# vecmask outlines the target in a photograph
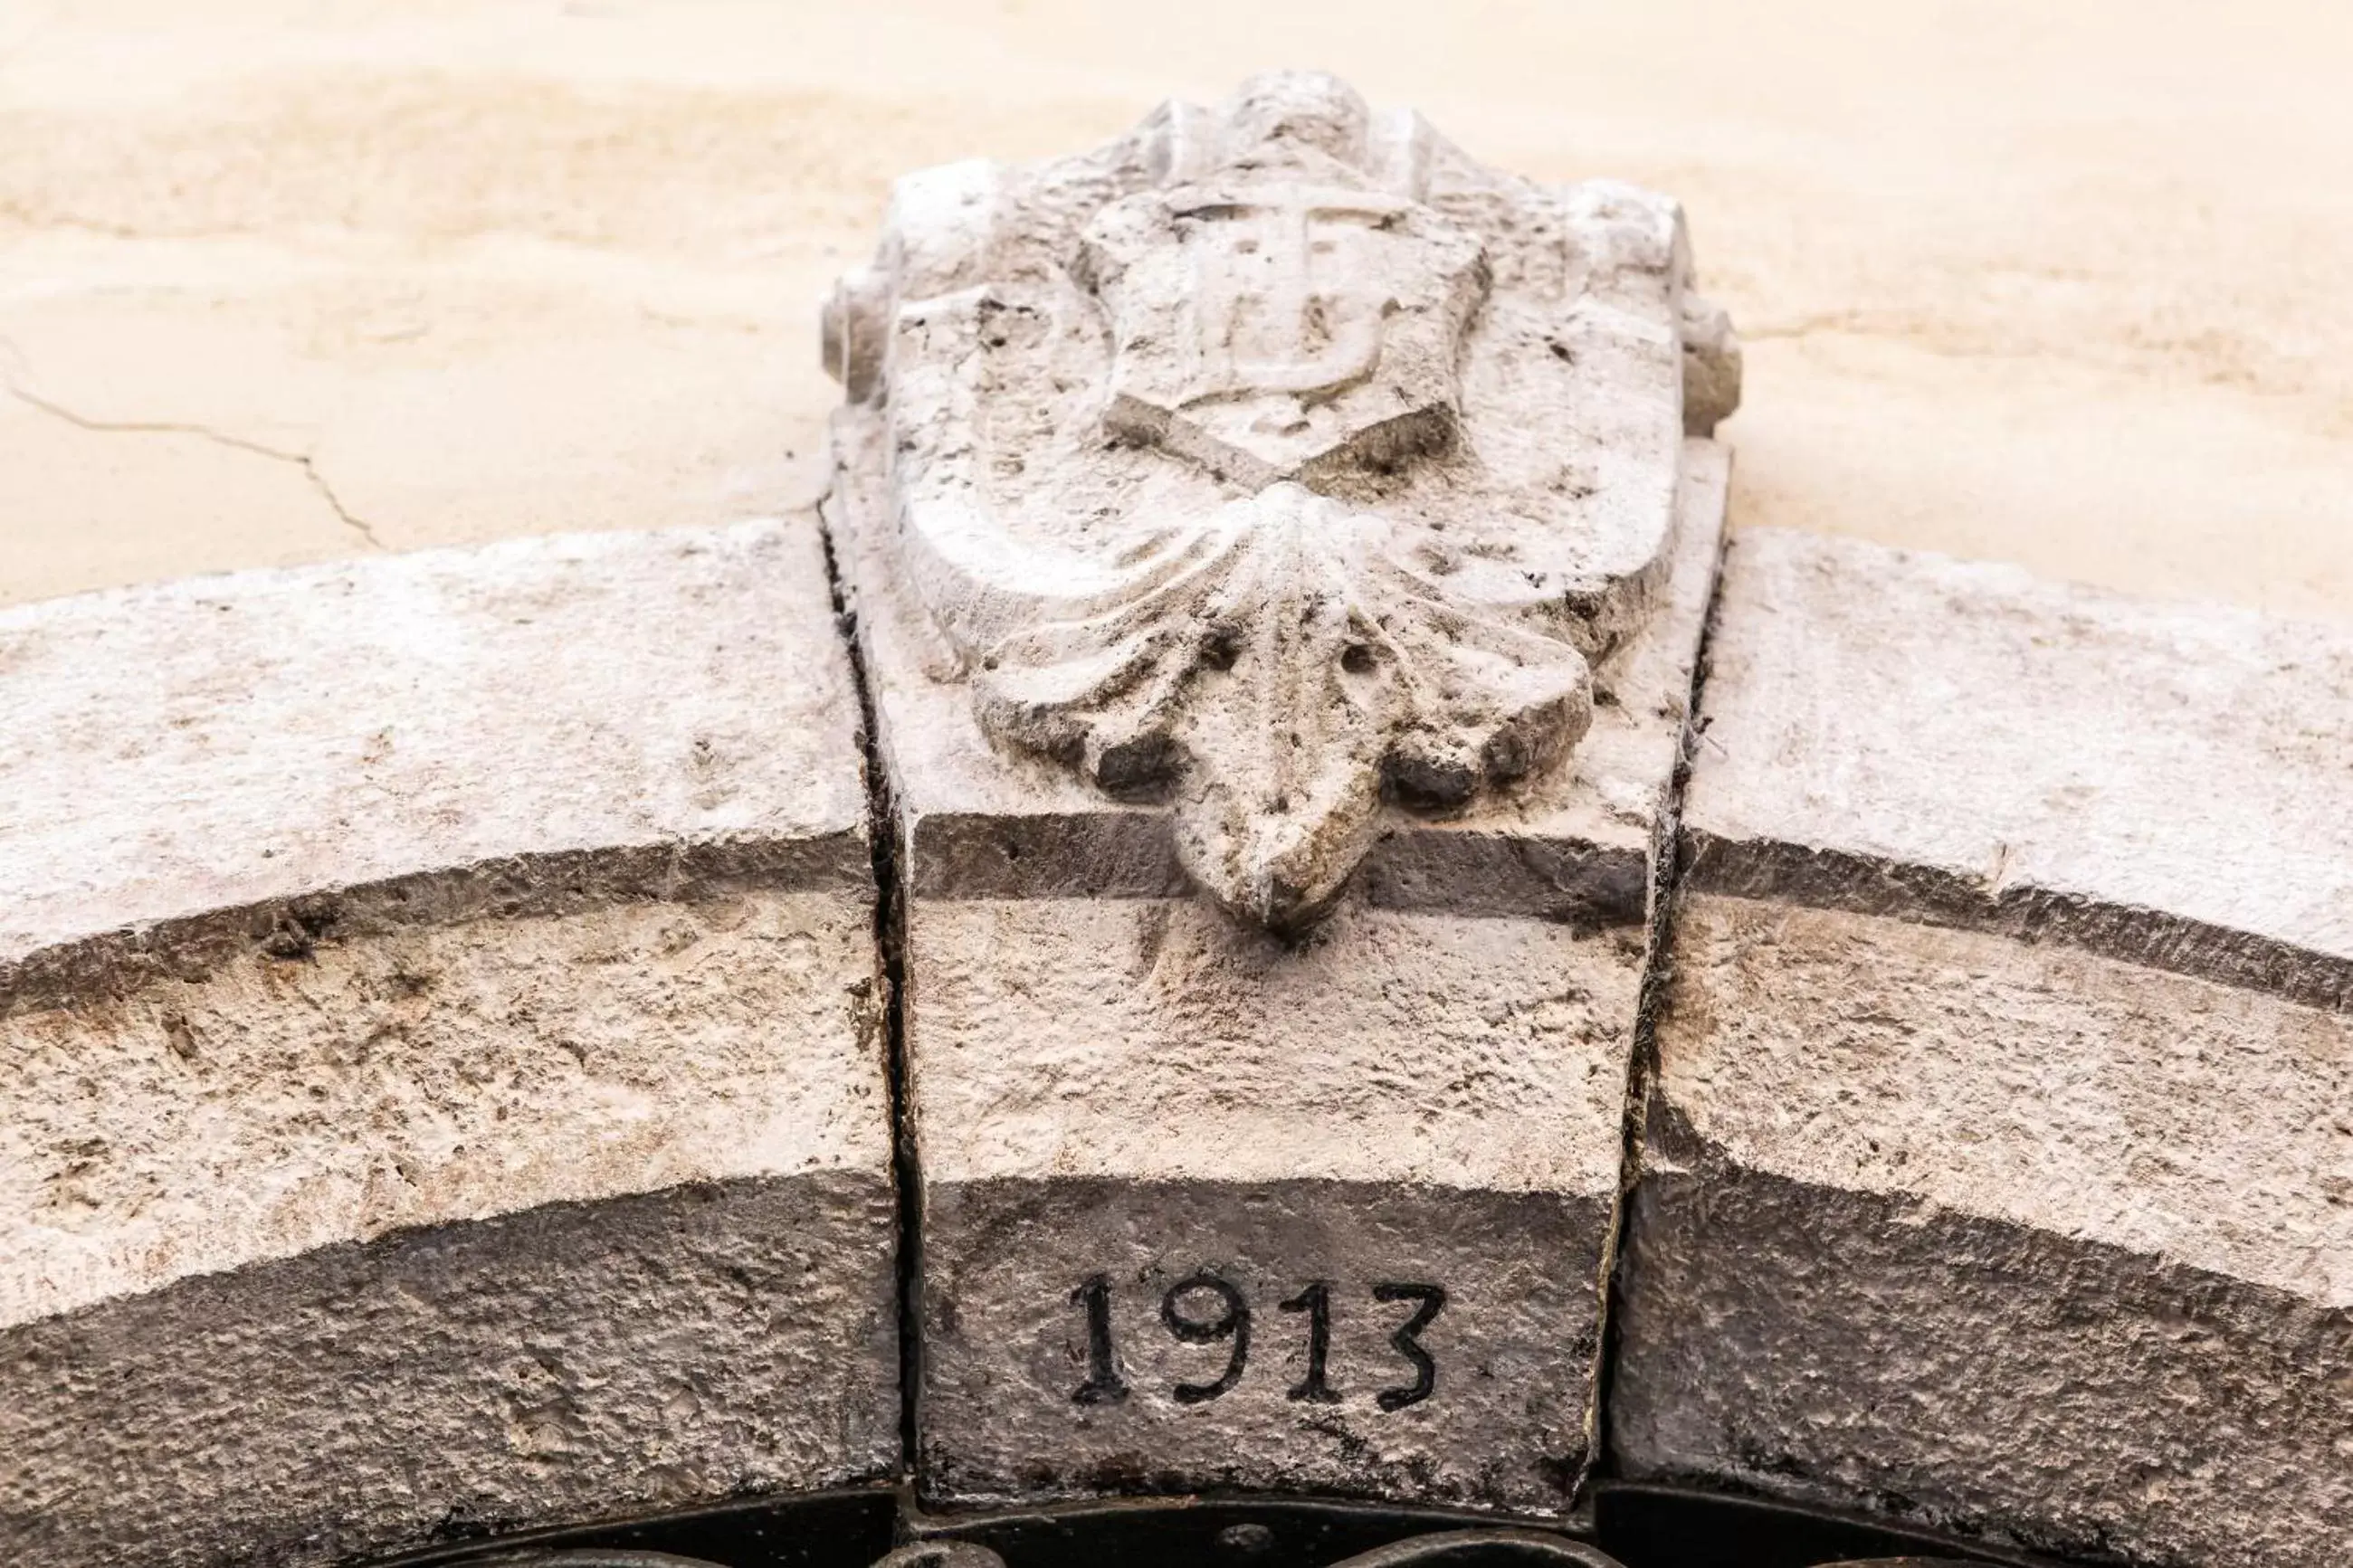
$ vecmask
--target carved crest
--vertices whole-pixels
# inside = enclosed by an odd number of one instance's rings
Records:
[[[1487,289],[1483,250],[1475,238],[1417,205],[1384,192],[1308,183],[1289,172],[1235,172],[1209,184],[1131,196],[1103,211],[1087,231],[1081,266],[1111,313],[1114,341],[1107,423],[1253,489],[1348,464],[1397,464],[1453,440],[1458,412],[1457,364],[1463,331]]]
[[[1409,115],[1375,120],[1331,78],[1284,74],[1253,80],[1219,114],[1173,106],[1103,153],[1023,171],[963,164],[902,184],[877,268],[849,279],[827,314],[828,361],[849,386],[839,480],[863,526],[892,530],[898,560],[997,742],[1074,768],[1117,798],[1166,802],[1183,864],[1228,909],[1277,929],[1296,928],[1326,908],[1377,834],[1385,810],[1456,814],[1560,763],[1591,717],[1591,660],[1645,614],[1670,541],[1681,437],[1727,410],[1737,362],[1722,318],[1692,295],[1678,214],[1664,200],[1616,184],[1551,191],[1480,169]],[[1685,406],[1686,370],[1705,395]]]

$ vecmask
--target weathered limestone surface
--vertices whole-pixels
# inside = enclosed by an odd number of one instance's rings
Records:
[[[1538,1508],[1562,1506],[1585,1457],[1602,1255],[1615,1211],[1626,1053],[1643,941],[1640,924],[1582,936],[1566,924],[1345,907],[1300,949],[1241,931],[1195,900],[919,900],[910,919],[908,1019],[925,1191],[922,1480],[944,1496],[1280,1485]],[[1234,1362],[1234,1339],[1184,1343],[1161,1318],[1169,1289],[1201,1273],[1227,1281],[1251,1314],[1247,1358],[1230,1392],[1188,1405],[1178,1386],[1210,1384]],[[1428,1398],[1383,1411],[1378,1393],[1416,1384],[1415,1365],[1388,1343],[1419,1305],[1376,1299],[1380,1286],[1438,1286],[1446,1304],[1419,1337],[1436,1366]],[[1092,1351],[1082,1290],[1099,1277],[1108,1293],[1108,1337],[1126,1396],[1078,1405]],[[1320,1280],[1329,1289],[1328,1403],[1291,1396],[1307,1380],[1307,1313],[1281,1308]],[[1227,1310],[1212,1290],[1195,1290],[1176,1310],[1212,1321]]]
[[[805,519],[707,531],[550,540],[329,568],[211,579],[22,607],[0,621],[0,1542],[10,1557],[56,1564],[320,1563],[473,1525],[517,1525],[885,1474],[898,1448],[890,1141],[854,696],[833,628],[815,525]]]
[[[849,276],[827,312],[829,360],[848,389],[827,513],[857,614],[898,816],[910,1102],[923,1182],[919,1484],[947,1500],[1208,1487],[1314,1489],[1541,1511],[1564,1508],[1584,1468],[1653,864],[1722,525],[1725,454],[1704,434],[1737,395],[1737,344],[1697,295],[1673,204],[1606,182],[1554,191],[1481,168],[1410,115],[1376,115],[1328,77],[1257,78],[1218,111],[1172,105],[1099,153],[1028,169],[962,164],[902,183],[875,268]]]
[[[1729,579],[1706,691],[1709,734],[1685,813],[1698,884],[1716,891],[1794,890],[1824,903],[2071,941],[2135,962],[2209,975],[2340,1009],[2353,1000],[2353,813],[2346,795],[2353,742],[2353,638],[2342,626],[2197,605],[2143,604],[2038,582],[2016,567],[1945,563],[1775,531],[1740,548],[1740,574]]]
[[[2343,627],[2117,600],[1986,568],[1775,532],[1755,532],[1730,552],[1683,822],[1691,862],[1676,913],[1642,1162],[1628,1233],[1612,1435],[1630,1474],[1701,1476],[2000,1535],[2041,1549],[2159,1564],[2320,1568],[2353,1543],[2353,637]]]

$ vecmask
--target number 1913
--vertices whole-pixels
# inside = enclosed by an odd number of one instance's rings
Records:
[[[1177,1342],[1189,1345],[1229,1344],[1227,1365],[1217,1378],[1208,1383],[1177,1382],[1169,1392],[1180,1405],[1200,1405],[1218,1399],[1238,1385],[1246,1372],[1252,1341],[1252,1313],[1241,1289],[1217,1274],[1203,1269],[1171,1285],[1160,1299],[1159,1316],[1164,1328]],[[1430,1398],[1436,1390],[1438,1365],[1419,1337],[1447,1306],[1447,1291],[1434,1283],[1383,1282],[1371,1286],[1372,1299],[1379,1303],[1414,1302],[1414,1310],[1390,1333],[1388,1343],[1413,1369],[1411,1383],[1377,1390],[1374,1403],[1384,1412],[1398,1411]],[[1069,1298],[1083,1310],[1088,1339],[1088,1374],[1071,1396],[1082,1406],[1124,1402],[1131,1392],[1120,1372],[1112,1323],[1112,1282],[1099,1273],[1087,1279]],[[1344,1395],[1333,1386],[1329,1366],[1333,1287],[1319,1279],[1278,1305],[1281,1311],[1305,1317],[1306,1375],[1285,1392],[1289,1401],[1336,1405]]]

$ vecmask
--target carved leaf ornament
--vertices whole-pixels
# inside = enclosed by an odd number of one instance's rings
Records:
[[[1481,169],[1409,115],[1375,119],[1332,78],[1288,73],[1254,79],[1218,113],[1173,106],[1102,153],[1022,171],[965,163],[902,184],[878,265],[847,279],[827,314],[828,361],[849,386],[843,482],[861,489],[997,743],[1078,770],[1113,797],[1167,804],[1183,866],[1217,901],[1256,924],[1295,931],[1329,907],[1393,810],[1461,814],[1560,765],[1592,719],[1593,664],[1645,616],[1671,544],[1682,437],[1708,428],[1737,395],[1737,355],[1721,315],[1691,293],[1679,214],[1663,199],[1613,184],[1550,190]]]

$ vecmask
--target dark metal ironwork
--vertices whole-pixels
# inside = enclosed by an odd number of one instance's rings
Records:
[[[722,1568],[704,1560],[662,1552],[595,1549],[576,1550],[527,1549],[516,1552],[497,1552],[463,1560],[469,1568]]]
[[[1593,1537],[1599,1544],[1632,1568],[1852,1568],[1865,1563],[1908,1563],[1947,1568],[2062,1568],[2053,1559],[1980,1542],[1962,1542],[1885,1521],[1679,1486],[1605,1481],[1596,1489]]]
[[[1346,1559],[1331,1568],[1626,1568],[1615,1557],[1560,1535],[1528,1529],[1477,1529],[1440,1531],[1411,1537]],[[596,1550],[533,1549],[464,1559],[462,1568],[727,1568],[727,1564],[661,1552]],[[936,1540],[899,1546],[875,1561],[871,1568],[1011,1568],[1001,1555],[986,1547],[961,1541]],[[1843,1562],[1825,1568],[1970,1568],[1966,1560],[1914,1556]],[[1256,1538],[1244,1534],[1227,1545],[1242,1555],[1251,1555]]]
[[[1348,1559],[1337,1568],[1623,1568],[1617,1561],[1594,1548],[1554,1533],[1528,1530],[1491,1528],[1440,1531],[1409,1538]]]
[[[919,1542],[897,1548],[878,1562],[873,1568],[1007,1568],[1003,1559],[991,1550],[967,1542],[945,1540]]]
[[[441,1545],[378,1568],[2062,1568],[2049,1560],[1839,1514],[1680,1488],[1604,1483],[1590,1511],[1570,1526],[1504,1525],[1446,1512],[1341,1500],[1243,1497],[1115,1500],[976,1514],[926,1515],[900,1492],[877,1489],[739,1503],[657,1518]]]

